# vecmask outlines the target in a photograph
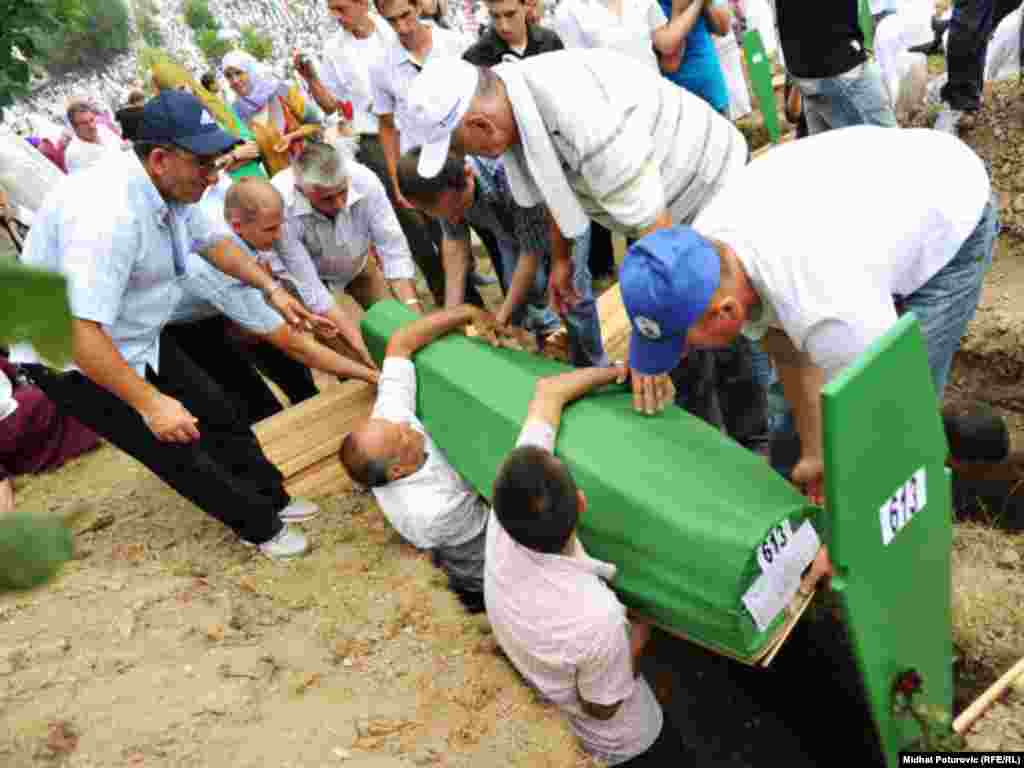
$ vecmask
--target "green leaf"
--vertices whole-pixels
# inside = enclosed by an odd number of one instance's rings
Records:
[[[27,341],[32,343],[40,354],[47,360],[55,364],[63,364],[71,358],[71,315],[67,300],[66,279],[61,275],[18,265],[0,264],[0,294],[4,299],[0,304],[0,340],[7,342]]]

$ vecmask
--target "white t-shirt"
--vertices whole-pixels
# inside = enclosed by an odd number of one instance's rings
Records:
[[[99,142],[95,143],[86,142],[75,136],[69,144],[65,154],[65,161],[68,173],[72,174],[103,161],[109,155],[122,151],[122,140],[112,131],[102,123],[97,123]]]
[[[492,512],[486,540],[484,583],[485,606],[494,634],[504,652],[527,681],[566,712],[572,727],[587,751],[612,767],[647,751],[655,742],[663,726],[663,712],[644,676],[634,676],[626,610],[606,583],[614,578],[616,566],[591,558],[576,539],[573,556],[540,553],[522,546],[510,536]],[[555,444],[555,430],[549,423],[535,421],[525,424],[516,446],[533,445],[552,452]],[[607,706],[622,702],[612,719],[600,720],[588,715],[581,706],[580,695],[590,703]]]
[[[371,418],[409,424],[425,436],[426,461],[420,469],[407,476],[372,489],[377,502],[393,527],[408,541],[420,549],[459,545],[479,535],[486,525],[489,508],[486,502],[456,471],[416,417],[415,412],[417,382],[414,364],[410,359],[390,357],[385,359],[378,385],[378,393]]]
[[[830,377],[849,364],[898,319],[892,297],[911,295],[953,258],[979,222],[990,194],[990,182],[983,162],[965,143],[947,134],[926,129],[894,129],[858,125],[779,146],[736,173],[697,218],[693,226],[704,235],[725,242],[735,250],[762,301],[761,313],[743,328],[746,336],[757,339],[770,327],[780,328]],[[867,157],[880,176],[864,172]]]
[[[387,22],[376,14],[369,15],[374,25],[374,32],[366,38],[358,38],[342,27],[325,43],[321,72],[322,83],[338,99],[351,102],[353,107],[353,129],[360,134],[377,134],[379,129],[378,119],[373,112],[373,92],[370,74],[371,68],[384,57],[388,48],[398,42],[395,32]]]
[[[602,0],[563,0],[556,9],[554,27],[566,48],[605,48],[615,50],[644,63],[658,72],[658,61],[653,49],[652,32],[666,24],[668,20],[658,0],[622,0],[622,18],[615,15]]]
[[[401,120],[410,85],[428,61],[446,57],[461,57],[470,45],[469,39],[456,32],[431,25],[432,47],[423,61],[417,61],[396,37],[395,41],[371,67],[370,75],[373,92],[373,110],[376,115],[394,114],[397,129],[401,130]],[[400,141],[400,152],[404,153],[410,149],[404,134]]]

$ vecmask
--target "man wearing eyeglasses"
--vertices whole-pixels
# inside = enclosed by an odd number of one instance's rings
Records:
[[[24,261],[31,265],[67,275],[75,370],[59,373],[40,365],[29,365],[29,374],[57,405],[146,466],[187,499],[235,531],[241,539],[271,557],[301,556],[308,548],[305,537],[285,524],[312,516],[316,507],[288,497],[279,471],[266,459],[254,435],[224,392],[171,340],[160,335],[179,300],[187,253],[194,250],[223,271],[263,291],[267,301],[291,323],[322,323],[208,221],[195,204],[217,177],[220,157],[238,141],[223,131],[193,95],[169,89],[145,105],[133,155],[89,169],[63,183],[44,202],[26,243]]]

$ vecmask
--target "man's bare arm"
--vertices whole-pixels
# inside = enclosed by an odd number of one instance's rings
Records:
[[[268,303],[283,316],[290,325],[298,326],[308,322],[315,327],[322,327],[324,323],[323,318],[311,312],[274,280],[270,273],[261,267],[255,259],[245,253],[229,238],[224,237],[201,251],[201,256],[221,271],[262,292]]]
[[[573,282],[572,247],[571,242],[564,236],[549,208],[546,213],[549,237],[551,263],[549,274],[548,300],[557,315],[564,317],[580,298]]]
[[[813,501],[820,501],[823,495],[823,466],[822,427],[820,395],[825,380],[824,371],[813,364],[807,355],[797,350],[785,333],[772,329],[763,337],[762,344],[771,357],[780,377],[786,399],[793,408],[796,425],[801,441],[801,460],[794,472],[793,480],[806,487],[806,491]]]
[[[269,342],[280,349],[294,359],[306,366],[343,378],[354,378],[376,384],[379,377],[378,371],[361,363],[348,359],[318,341],[309,334],[295,330],[286,324],[282,324],[278,329],[264,337]]]
[[[136,373],[123,357],[101,325],[97,322],[75,318],[72,321],[72,346],[74,360],[84,375],[126,403],[139,413],[150,430],[162,441],[186,443],[198,439],[197,421],[179,401],[166,395]]]
[[[459,327],[471,323],[487,326],[493,326],[493,317],[482,309],[468,304],[463,304],[453,308],[448,308],[419,318],[401,328],[393,334],[387,346],[386,357],[411,358],[416,352],[436,339]]]
[[[445,308],[456,308],[465,302],[466,283],[470,267],[470,241],[461,239],[444,237],[442,241],[441,248],[442,264],[445,282]]]
[[[539,379],[535,387],[535,393],[528,407],[527,419],[541,421],[550,425],[557,430],[565,407],[570,403],[597,388],[615,382],[620,384],[625,382],[627,370],[624,366],[580,368],[563,374]]]
[[[397,164],[400,154],[400,133],[395,125],[394,114],[379,114],[379,139],[384,156],[390,185],[397,205],[408,208],[414,207],[404,197],[401,192],[397,174]]]

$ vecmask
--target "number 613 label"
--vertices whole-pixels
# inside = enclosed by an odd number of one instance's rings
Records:
[[[881,533],[883,545],[887,547],[895,537],[926,505],[927,500],[926,491],[926,472],[923,467],[919,469],[884,502],[879,509]]]

